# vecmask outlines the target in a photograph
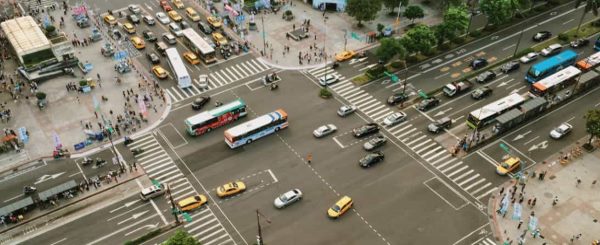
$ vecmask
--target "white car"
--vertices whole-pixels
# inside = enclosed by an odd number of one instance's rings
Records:
[[[563,137],[567,134],[571,132],[573,128],[573,126],[568,123],[565,122],[560,125],[552,130],[550,133],[550,137],[554,139],[559,139]]]
[[[201,89],[208,89],[208,75],[202,74],[200,76],[199,74],[199,79],[198,84]]]
[[[323,86],[325,86],[333,84],[339,81],[339,76],[335,74],[328,74],[324,76],[322,76],[319,80],[319,84]]]
[[[176,23],[173,23],[169,24],[169,29],[174,35],[178,37],[182,37],[183,35],[183,33],[181,27]]]
[[[283,208],[288,206],[296,202],[301,200],[303,195],[301,191],[298,189],[293,189],[281,195],[274,200],[274,206],[277,208]]]
[[[336,131],[337,129],[338,128],[334,125],[332,124],[328,124],[319,127],[313,131],[313,135],[317,138],[320,138],[328,135]]]
[[[344,117],[356,111],[357,107],[353,105],[343,105],[338,109],[337,114],[342,117]]]
[[[129,6],[128,4],[128,8],[133,14],[137,14],[141,13],[141,9],[139,5],[135,4],[130,4]]]
[[[538,58],[538,54],[535,52],[531,52],[525,55],[520,58],[520,62],[526,64],[536,60]]]
[[[170,18],[163,12],[158,12],[157,14],[156,12],[156,17],[160,23],[164,24],[165,25],[169,24],[170,22]]]
[[[155,25],[155,19],[150,15],[144,15],[142,18],[144,22],[148,25],[153,26],[151,25]]]
[[[549,56],[557,53],[562,49],[562,45],[557,43],[549,45],[546,49],[545,47],[541,52],[541,55],[545,56]]]
[[[406,120],[407,114],[403,112],[396,112],[388,116],[383,120],[382,124],[385,126],[392,126]]]

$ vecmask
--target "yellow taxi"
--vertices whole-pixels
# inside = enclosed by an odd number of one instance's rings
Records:
[[[132,34],[136,33],[136,30],[132,23],[127,22],[122,25],[123,30],[126,30],[124,31],[130,34]]]
[[[173,20],[173,21],[178,22],[182,21],[182,17],[174,10],[172,10],[168,12],[169,17]]]
[[[172,3],[179,9],[180,9],[184,8],[184,4],[183,4],[182,0],[172,0]]]
[[[221,27],[222,25],[222,23],[220,19],[216,17],[212,16],[208,16],[207,18],[207,22],[211,25],[212,28],[217,29]]]
[[[162,67],[158,65],[156,65],[152,67],[152,72],[160,79],[164,79],[168,77],[168,72]]]
[[[115,17],[109,14],[109,15],[104,16],[104,18],[103,18],[106,23],[110,25],[116,25],[117,23],[117,21]]]
[[[143,39],[137,36],[132,36],[130,39],[131,42],[136,49],[140,50],[145,48],[145,43]]]
[[[195,196],[188,197],[178,202],[177,205],[180,211],[190,211],[196,209],[200,207],[204,204],[207,203],[207,197],[203,195],[193,195]]]
[[[246,190],[246,187],[244,183],[240,181],[234,181],[236,182],[231,182],[217,188],[217,196],[221,197],[221,198],[237,194]]]
[[[519,168],[521,163],[521,162],[520,158],[516,157],[508,157],[504,159],[504,160],[501,164],[497,166],[496,173],[500,175],[505,175]]]
[[[183,53],[184,58],[191,64],[194,65],[199,63],[200,61],[197,55],[196,55],[192,52],[188,51]]]
[[[212,35],[214,41],[219,45],[226,45],[228,42],[226,38],[220,33],[216,32],[213,32]]]
[[[347,196],[343,196],[341,199],[336,202],[336,204],[331,207],[327,212],[328,216],[331,218],[337,218],[344,214],[346,212],[352,207],[353,203],[352,199],[351,198]]]
[[[193,8],[189,7],[188,6],[185,10],[186,16],[190,19],[195,22],[200,21],[200,18],[198,14]]]
[[[350,50],[347,50],[340,53],[335,56],[336,61],[341,62],[352,58],[357,54],[354,51]]]

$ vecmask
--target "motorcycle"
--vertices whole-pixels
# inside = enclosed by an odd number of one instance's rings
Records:
[[[98,167],[100,167],[106,164],[107,162],[107,161],[101,158],[96,158],[95,166]]]
[[[215,107],[219,107],[219,106],[223,105],[223,103],[219,101],[216,101],[215,103]]]
[[[134,142],[135,141],[127,136],[125,136],[124,141],[124,145],[126,146]]]
[[[33,186],[26,186],[23,188],[23,192],[26,196],[27,195],[31,194],[37,191],[37,188]]]
[[[135,148],[137,149],[132,149],[131,151],[134,156],[135,156],[144,152],[144,150],[140,148]]]
[[[85,166],[92,164],[94,162],[93,159],[92,159],[88,157],[84,157],[83,160],[82,165]]]

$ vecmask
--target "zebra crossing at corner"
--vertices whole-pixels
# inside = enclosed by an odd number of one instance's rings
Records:
[[[220,70],[212,71],[208,75],[208,88],[202,89],[200,84],[198,78],[194,78],[191,87],[187,88],[181,88],[174,86],[165,89],[167,93],[171,98],[174,103],[178,102],[205,92],[209,90],[212,90],[263,72],[270,69],[270,67],[259,60],[253,59],[236,64],[233,64]]]
[[[473,245],[477,244],[478,245],[496,245],[496,244],[491,238],[487,237],[486,238],[472,244]]]
[[[198,193],[157,140],[152,134],[146,134],[134,139],[134,142],[129,144],[129,149],[141,149],[144,151],[135,156],[138,165],[143,168],[149,178],[169,185],[173,200],[181,200],[190,196],[197,195]],[[210,207],[210,202],[198,210],[191,212],[192,221],[184,225],[184,229],[197,239],[203,244],[237,244],[221,223]]]

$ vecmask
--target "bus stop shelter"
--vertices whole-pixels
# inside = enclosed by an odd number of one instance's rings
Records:
[[[6,206],[0,208],[0,216],[7,216],[11,214],[17,213],[23,209],[27,208],[35,203],[34,202],[32,198],[33,197],[27,197],[25,198],[20,200],[16,202]]]
[[[78,187],[78,184],[74,181],[76,180],[71,180],[69,181],[64,183],[57,186],[51,188],[45,191],[39,193],[39,197],[41,201],[46,201],[50,198],[54,196]]]

